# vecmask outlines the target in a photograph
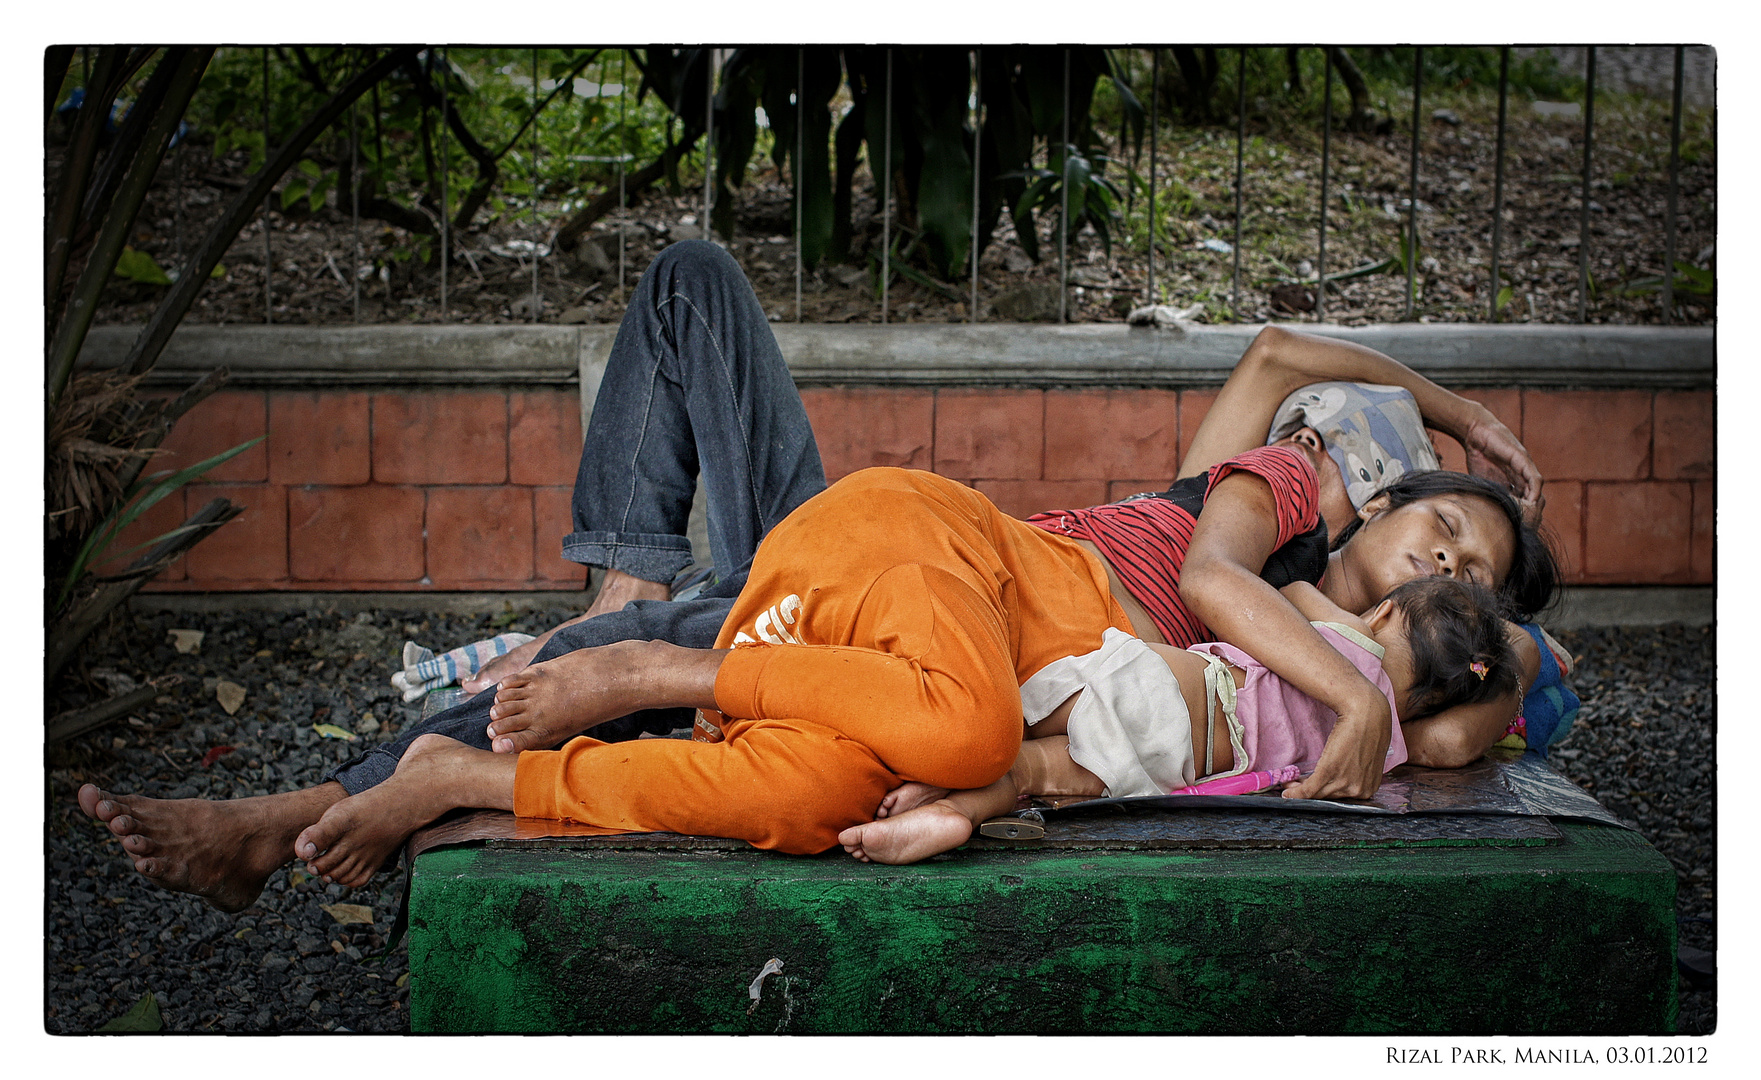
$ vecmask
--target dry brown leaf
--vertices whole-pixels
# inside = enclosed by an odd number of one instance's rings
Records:
[[[216,687],[216,699],[228,715],[234,715],[242,705],[246,696],[246,691],[243,686],[229,681],[221,680]]]
[[[354,924],[372,925],[374,921],[373,911],[369,906],[354,904],[339,904],[320,905],[322,910],[329,914],[337,923],[345,925]]]

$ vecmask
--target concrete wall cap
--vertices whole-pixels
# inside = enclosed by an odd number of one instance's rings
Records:
[[[1098,385],[1179,387],[1220,385],[1260,326],[1186,324],[1172,331],[1111,324],[991,324],[775,325],[779,345],[800,385],[1039,386]],[[584,326],[483,325],[355,326],[186,326],[175,332],[153,381],[176,382],[225,364],[232,369],[235,385],[288,386],[352,384],[505,385],[575,383],[583,365],[602,365],[618,330],[615,324]],[[1287,323],[1288,328],[1361,342],[1451,385],[1712,387],[1716,373],[1715,332],[1709,328],[1508,324],[1402,324],[1350,327]],[[87,365],[115,366],[133,342],[137,327],[94,327],[80,356]]]

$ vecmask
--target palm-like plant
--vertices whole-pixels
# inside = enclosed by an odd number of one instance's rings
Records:
[[[97,626],[148,579],[242,510],[225,499],[212,500],[120,572],[99,578],[92,571],[122,528],[183,483],[251,444],[174,473],[142,475],[179,418],[225,383],[225,369],[208,374],[167,402],[141,397],[139,387],[231,242],[281,178],[354,99],[415,53],[414,47],[393,49],[375,58],[313,112],[233,199],[180,271],[116,371],[75,373],[75,362],[89,330],[104,286],[115,271],[153,179],[214,51],[212,47],[97,47],[69,142],[47,189],[57,193],[46,217],[45,251],[47,452],[45,546],[46,677],[53,679]],[[57,737],[68,737],[139,705],[132,697],[108,701],[53,725]],[[49,49],[45,74],[46,121],[52,114],[73,58],[73,46]],[[151,60],[153,66],[112,139],[101,138],[115,103]]]

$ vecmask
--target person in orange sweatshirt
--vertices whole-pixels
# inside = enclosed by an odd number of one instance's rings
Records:
[[[691,706],[700,709],[693,738],[609,743],[581,735],[556,750],[498,754],[435,735],[417,740],[388,782],[337,803],[306,835],[324,854],[323,872],[344,883],[355,877],[348,837],[359,827],[413,829],[457,806],[497,808],[620,831],[668,831],[739,838],[762,848],[805,854],[832,848],[841,830],[868,821],[883,795],[910,781],[951,788],[982,788],[1000,779],[1014,763],[1023,737],[1020,683],[1056,659],[1099,649],[1108,627],[1129,633],[1132,625],[1111,594],[1105,566],[1075,541],[1008,517],[977,491],[931,473],[881,467],[853,474],[805,503],[763,539],[748,579],[712,650],[693,650],[658,642],[630,642],[568,654],[504,679],[495,710],[498,719],[559,710],[578,724],[644,707]]]

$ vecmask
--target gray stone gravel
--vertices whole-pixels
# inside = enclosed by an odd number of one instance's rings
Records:
[[[1572,682],[1584,703],[1575,724],[1551,755],[1552,764],[1649,840],[1676,867],[1679,941],[1685,946],[1716,952],[1716,848],[1714,664],[1716,633],[1712,627],[1671,624],[1658,627],[1602,628],[1564,632],[1557,637],[1581,659]],[[1716,991],[1696,988],[1682,979],[1678,1031],[1710,1034],[1716,1026]]]
[[[499,627],[536,632],[573,613],[554,609],[512,618],[384,611],[361,615],[308,612],[141,613],[122,616],[88,653],[87,670],[110,669],[137,680],[174,671],[185,679],[145,714],[49,750],[47,765],[44,1027],[50,1033],[86,1033],[126,1011],[146,992],[158,998],[166,1031],[407,1032],[406,957],[401,947],[379,960],[400,902],[401,877],[384,873],[359,890],[323,885],[290,866],[274,874],[258,903],[238,915],[217,914],[199,900],[158,890],[137,876],[108,832],[84,818],[73,799],[81,782],[152,796],[227,798],[289,790],[312,784],[359,745],[317,736],[315,722],[362,730],[363,741],[385,740],[417,716],[385,682],[404,637],[446,646],[488,635]],[[1714,703],[1712,693],[1714,632],[1673,625],[1653,628],[1589,629],[1559,635],[1582,660],[1577,686],[1586,703],[1577,723],[1553,756],[1556,766],[1637,828],[1678,868],[1681,941],[1711,951],[1715,946]],[[1710,1032],[1715,1022],[1715,993],[1683,984],[1680,1027],[1687,1032]],[[246,686],[246,701],[233,717],[219,708],[212,686],[222,678]],[[339,924],[320,905],[363,904],[373,909],[373,925]],[[176,654],[167,630],[197,628],[207,634],[199,654]],[[82,703],[71,693],[49,702],[54,712]],[[202,757],[219,745],[236,748],[203,768]]]
[[[301,613],[132,614],[121,617],[88,653],[87,669],[111,669],[138,680],[175,671],[184,681],[135,722],[115,724],[51,750],[48,755],[44,1026],[51,1033],[86,1032],[125,1012],[146,992],[158,997],[165,1031],[407,1032],[406,958],[402,947],[380,960],[401,899],[401,876],[384,873],[359,890],[325,885],[292,866],[275,873],[257,904],[236,915],[221,915],[196,898],[161,891],[140,879],[107,830],[85,818],[73,799],[87,780],[114,791],[162,797],[231,798],[285,791],[318,783],[327,769],[367,743],[388,739],[419,715],[386,682],[404,637],[447,647],[494,633],[496,618],[385,611],[363,616],[310,611]],[[340,903],[370,906],[374,923],[341,925],[321,907]],[[238,714],[229,717],[216,701],[214,686],[222,678],[247,688]],[[171,628],[193,628],[207,633],[199,654],[179,655],[168,641]],[[536,632],[572,614],[561,610],[521,616],[508,627]],[[353,744],[316,734],[317,722],[365,732]],[[235,748],[204,768],[203,755],[221,745]],[[49,703],[53,712],[82,703],[71,695]]]

